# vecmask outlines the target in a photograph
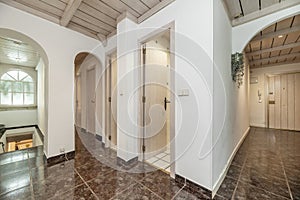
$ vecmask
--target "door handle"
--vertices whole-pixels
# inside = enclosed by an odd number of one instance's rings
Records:
[[[164,103],[164,107],[166,111],[167,107],[167,103],[172,103],[168,100],[167,99],[165,96]]]

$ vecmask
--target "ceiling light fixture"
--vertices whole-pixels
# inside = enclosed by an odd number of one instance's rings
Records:
[[[278,38],[282,38],[283,36],[284,35],[279,35]]]

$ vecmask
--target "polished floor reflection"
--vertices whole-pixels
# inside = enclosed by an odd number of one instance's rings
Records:
[[[300,200],[300,132],[273,130],[275,129],[251,128],[250,132],[235,157],[230,167],[226,177],[217,193],[216,199],[268,199],[272,200],[283,199],[289,199]]]
[[[75,158],[55,165],[48,165],[44,163],[42,146],[6,154],[0,155],[0,199],[42,199],[99,199],[103,200],[112,199],[160,199],[211,199],[205,191],[196,190],[187,184],[178,183],[167,174],[144,163],[140,163],[129,166],[117,165],[116,153],[112,150],[104,148],[100,142],[92,135],[87,133],[77,133],[76,138],[76,153]],[[214,199],[292,199],[296,200],[300,198],[300,132],[281,131],[257,128],[252,128],[248,136],[235,157],[226,177]]]

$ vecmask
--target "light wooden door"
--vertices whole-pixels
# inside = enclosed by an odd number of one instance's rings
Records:
[[[144,140],[145,150],[144,154],[146,159],[154,155],[166,150],[168,144],[169,132],[170,129],[168,127],[170,103],[169,100],[170,95],[169,88],[170,73],[169,62],[169,55],[167,51],[165,51],[153,48],[147,48],[146,53],[144,57],[145,61],[145,64],[143,68],[144,80],[144,95],[146,99],[145,101],[144,118],[145,122],[144,129]]]
[[[300,73],[297,73],[295,76],[295,130],[296,130],[300,131]]]
[[[285,74],[269,77],[268,86],[268,94],[269,92],[268,99],[268,122],[269,128],[281,129],[288,130],[300,130],[300,73],[295,73],[293,74]]]
[[[287,83],[287,129],[291,130],[295,130],[295,74],[288,74],[287,77],[288,78]]]
[[[87,110],[87,131],[91,133],[95,133],[95,102],[96,98],[95,93],[95,68],[94,68],[87,71]]]
[[[106,71],[106,78],[107,102],[106,107],[107,105],[106,116],[106,128],[106,132],[110,141],[112,146],[116,146],[117,144],[117,60],[116,53],[113,53],[109,58],[109,62],[108,67]]]

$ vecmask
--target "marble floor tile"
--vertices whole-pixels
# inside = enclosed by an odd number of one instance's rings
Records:
[[[293,197],[294,200],[300,200],[300,185],[289,182],[290,190],[291,188],[291,193]]]
[[[119,193],[120,192],[126,189],[132,185],[136,183],[133,178],[127,175],[126,173],[117,171],[113,171],[103,176],[98,176],[91,180],[87,182],[87,183],[91,189],[92,189],[99,199],[109,199],[113,197]]]
[[[146,176],[140,183],[147,187],[148,188],[152,191],[159,195],[161,198],[166,199],[172,199],[172,198],[182,187],[183,186],[178,183],[176,183],[174,179],[173,179],[167,174],[159,170],[156,171],[151,173],[151,175]]]
[[[51,199],[56,200],[97,200],[97,198],[88,187],[84,184],[82,184],[62,194],[58,194],[52,197]]]
[[[217,193],[217,195],[219,195],[226,198],[227,199],[231,199],[231,198],[233,195],[233,193],[237,185],[237,183],[238,181],[234,179],[227,176],[222,183]]]
[[[129,187],[125,190],[118,194],[111,199],[116,200],[140,200],[138,199],[147,200],[164,200],[144,186],[138,183],[135,184]]]
[[[31,190],[30,186],[26,186],[21,188],[20,188],[12,191],[3,195],[0,195],[0,199],[3,200],[32,200],[32,197]]]
[[[2,176],[0,179],[0,195],[6,193],[10,192],[19,188],[20,188],[31,185],[30,184],[30,172],[28,171],[22,171],[7,175],[6,176]]]
[[[234,194],[233,199],[243,200],[254,199],[261,200],[259,199],[266,200],[285,200],[290,199],[280,196],[276,195],[261,189],[245,183],[239,182],[237,186],[236,190]]]

